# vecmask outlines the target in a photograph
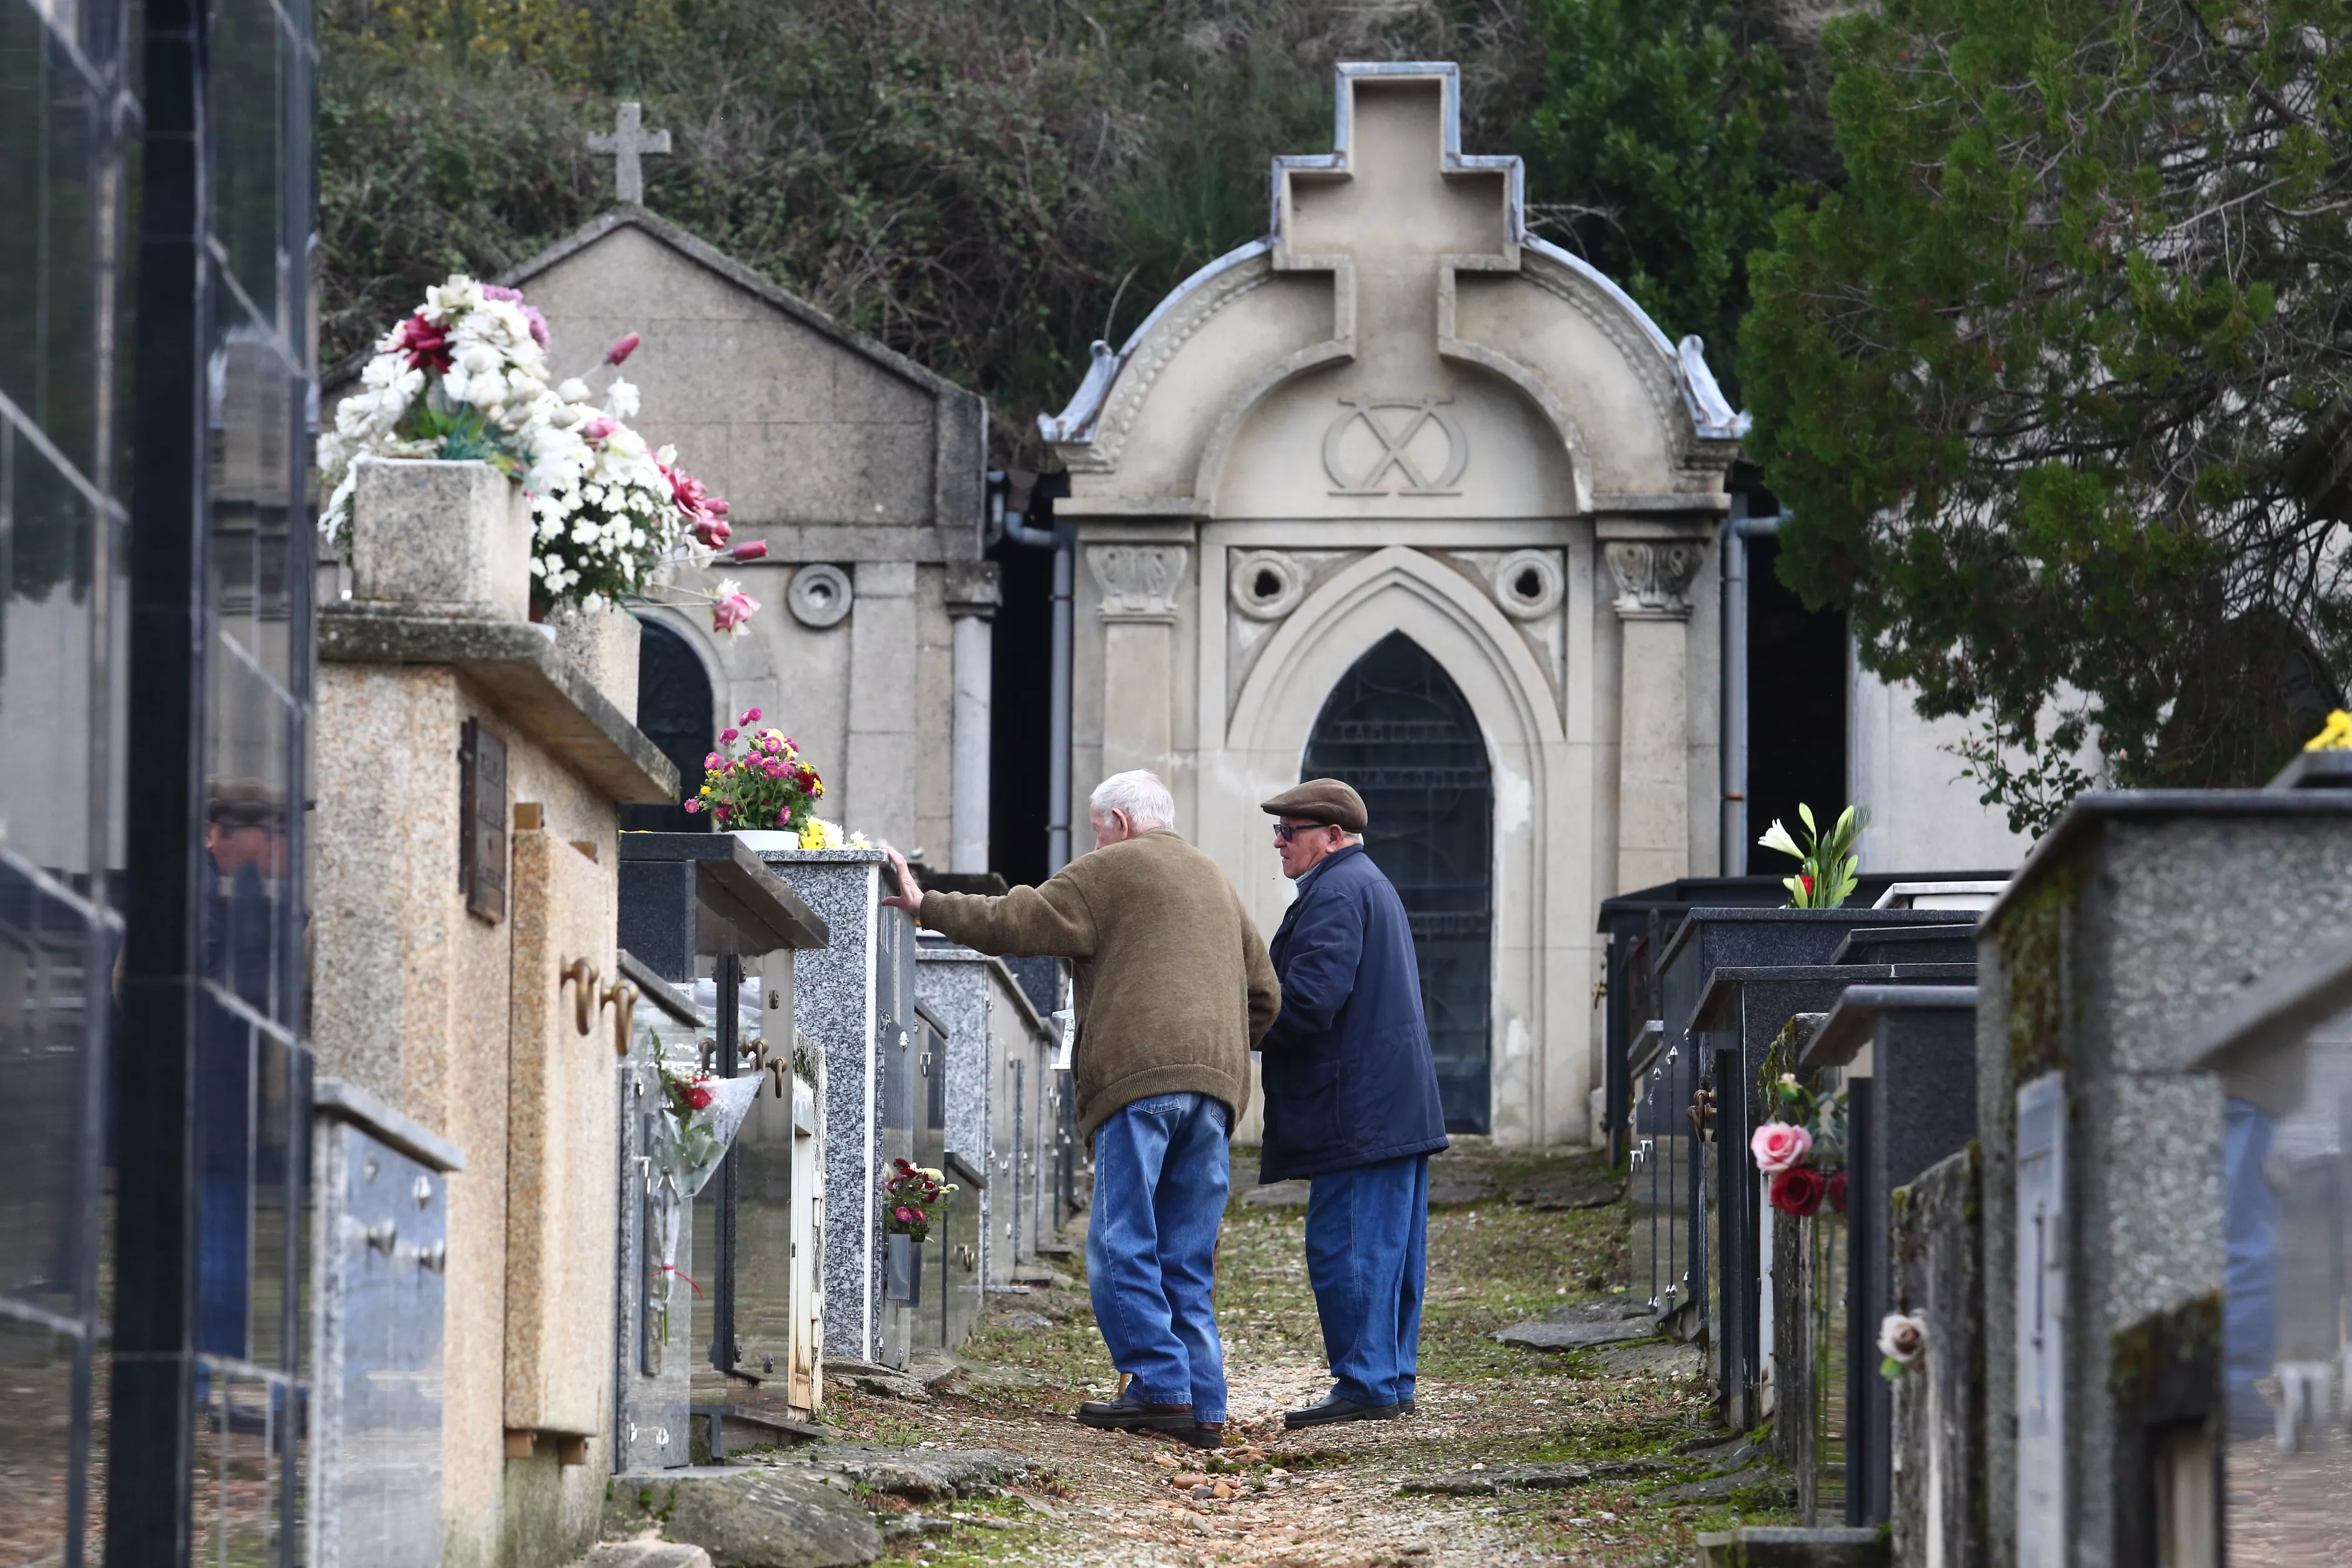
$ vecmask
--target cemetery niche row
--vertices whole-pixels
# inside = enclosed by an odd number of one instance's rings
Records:
[[[320,611],[311,900],[317,1380],[310,1519],[318,1560],[558,1565],[589,1550],[610,1482],[821,1430],[825,1364],[908,1359],[967,1336],[991,1290],[1013,1290],[1058,1242],[1076,1177],[1066,1070],[1052,1018],[1066,988],[1056,968],[918,944],[878,852],[757,851],[738,835],[619,832],[620,808],[677,798],[677,772],[635,726],[635,622],[617,611],[544,628],[528,620],[526,525],[509,481],[481,463],[365,465],[339,591]],[[921,1246],[890,1270],[879,1179],[897,1156],[941,1168],[961,1186]],[[674,1082],[729,1109],[699,1142],[671,1109]]]
[[[2352,800],[2339,768],[2307,762],[2264,790],[2098,793],[2081,797],[2006,883],[1960,876],[1881,895],[1884,907],[1808,912],[1705,904],[1706,883],[1649,890],[1612,916],[1612,1049],[1623,1047],[1618,1130],[1633,1181],[1633,1283],[1666,1332],[1701,1343],[1719,1416],[1746,1430],[1769,1421],[1772,1448],[1797,1479],[1801,1527],[1701,1535],[1702,1562],[2249,1565],[2352,1562],[2352,1291],[2347,1291],[2347,1120],[2352,1120]],[[1834,1153],[1778,1207],[1750,1143],[1784,1076],[1836,1109]],[[1695,897],[1668,925],[1669,895]]]

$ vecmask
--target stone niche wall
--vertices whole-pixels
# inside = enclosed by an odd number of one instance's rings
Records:
[[[555,1568],[593,1544],[611,1460],[614,1016],[604,999],[615,977],[617,802],[671,799],[677,774],[604,691],[520,610],[490,561],[511,505],[510,486],[478,464],[389,464],[363,481],[353,531],[383,559],[443,564],[411,581],[359,570],[353,600],[331,602],[320,616],[310,874],[311,1029],[320,1077],[344,1080],[459,1147],[467,1165],[448,1181],[442,1420],[442,1556],[447,1568]],[[504,747],[504,789],[482,807],[487,852],[505,876],[490,918],[470,911],[461,879],[461,747],[468,723]],[[593,967],[588,1033],[576,1027],[575,991],[557,973],[578,959]]]

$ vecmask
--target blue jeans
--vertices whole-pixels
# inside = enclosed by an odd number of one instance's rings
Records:
[[[2225,1388],[2233,1413],[2252,1421],[2264,1420],[2263,1402],[2254,1388],[2255,1381],[2273,1373],[2276,1342],[2277,1201],[2264,1173],[2276,1120],[2247,1101],[2231,1098],[2225,1102],[2224,1143],[2225,1255],[2223,1318]]]
[[[1192,1404],[1195,1421],[1220,1424],[1226,1416],[1226,1387],[1212,1298],[1214,1252],[1230,1180],[1226,1109],[1221,1102],[1194,1091],[1136,1100],[1107,1118],[1095,1132],[1095,1186],[1087,1251],[1093,1309],[1114,1367],[1132,1375],[1135,1397],[1157,1404]]]
[[[1413,1397],[1426,1266],[1428,1156],[1407,1156],[1312,1177],[1306,1225],[1307,1262],[1338,1396],[1359,1404],[1383,1406]]]

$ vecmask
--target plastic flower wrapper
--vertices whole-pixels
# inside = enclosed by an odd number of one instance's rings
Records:
[[[655,1117],[649,1154],[670,1199],[660,1207],[658,1242],[666,1287],[662,1303],[665,1342],[670,1297],[678,1276],[676,1266],[680,1223],[689,1205],[716,1173],[766,1079],[757,1072],[728,1080],[706,1075],[677,1062],[662,1061],[659,1067],[667,1113]]]

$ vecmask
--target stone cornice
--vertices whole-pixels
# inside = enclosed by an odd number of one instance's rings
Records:
[[[324,663],[442,665],[466,675],[516,727],[617,803],[673,804],[681,793],[677,768],[589,680],[558,654],[551,639],[535,625],[512,621],[386,613],[341,603],[323,607],[317,615],[318,656]]]

